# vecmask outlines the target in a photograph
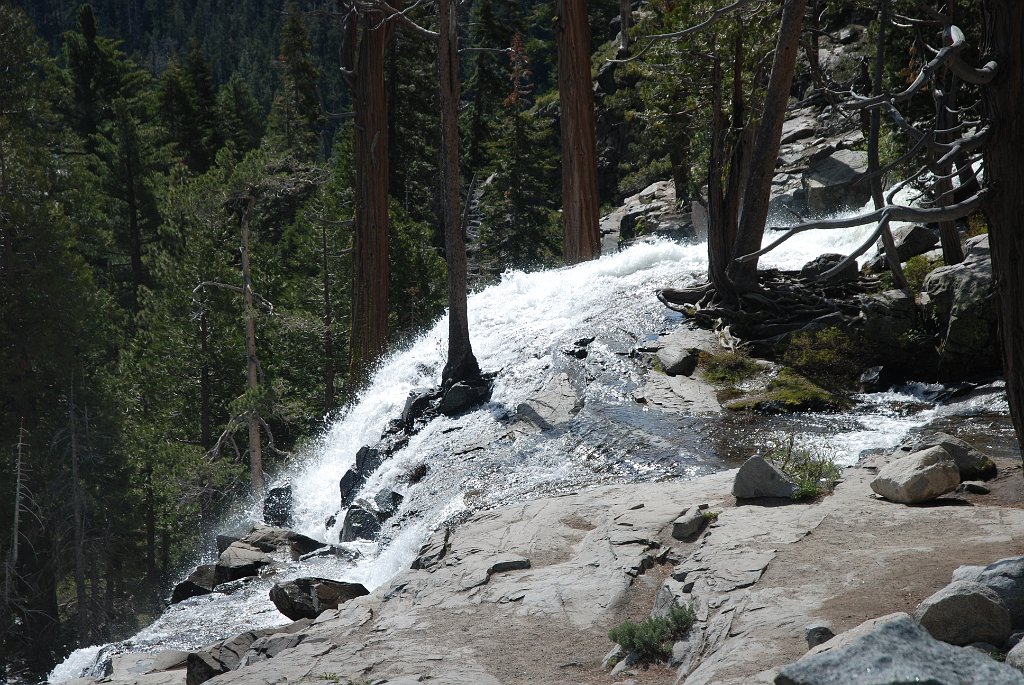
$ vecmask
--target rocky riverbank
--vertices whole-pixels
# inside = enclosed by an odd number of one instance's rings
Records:
[[[355,598],[313,619],[231,642],[237,668],[208,683],[575,683],[652,682],[702,684],[856,682],[808,679],[806,661],[777,681],[779,670],[808,653],[808,627],[817,627],[815,641],[893,612],[914,613],[922,601],[945,587],[961,565],[983,565],[1018,553],[1024,540],[1024,511],[1010,483],[1020,479],[1020,462],[997,456],[999,476],[989,488],[993,494],[954,493],[920,506],[906,506],[877,498],[869,487],[880,465],[848,468],[833,494],[804,505],[784,500],[737,500],[731,494],[736,471],[726,471],[688,481],[604,487],[479,513],[456,528],[437,531],[412,566],[369,595]],[[606,658],[613,647],[606,632],[626,619],[640,620],[674,602],[694,605],[697,623],[673,648],[671,663],[641,666],[626,659],[610,670]],[[117,659],[106,683],[149,685],[200,682],[193,655],[125,656]],[[949,682],[1024,682],[1024,676],[972,648],[952,647],[917,634],[914,639],[946,650],[957,664],[991,664],[1000,678]],[[708,512],[683,526],[678,523],[684,512]],[[915,631],[897,620],[886,631]]]

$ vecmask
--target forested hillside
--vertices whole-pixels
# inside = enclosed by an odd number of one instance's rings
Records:
[[[399,347],[447,307],[438,48],[424,33],[439,29],[436,5],[415,3],[402,16],[325,1],[98,0],[88,7],[71,0],[24,0],[0,5],[0,524],[4,590],[0,621],[0,669],[44,671],[73,647],[121,638],[158,613],[169,584],[192,559],[201,530],[237,498],[263,491],[262,472],[272,473],[307,444],[356,393],[382,351]],[[604,208],[660,179],[673,179],[679,201],[695,196],[709,181],[713,119],[731,97],[729,135],[738,140],[760,115],[780,20],[777,3],[760,3],[682,41],[645,39],[689,27],[714,7],[704,0],[590,1],[588,46],[596,114],[596,186]],[[547,0],[474,0],[460,5],[459,194],[467,206],[470,283],[487,284],[509,268],[534,269],[563,263],[563,154],[555,3]],[[871,26],[876,3],[816,2],[806,21],[812,30],[786,101],[825,101],[815,83],[818,38],[855,21]],[[365,263],[357,234],[369,170],[383,170],[386,252]],[[885,87],[898,88],[911,80],[924,61],[920,39],[895,39],[886,56]],[[377,41],[386,106],[378,135],[366,141],[363,103]],[[887,125],[883,130],[883,163],[897,162],[909,139]],[[365,305],[379,322],[376,342],[364,336]],[[961,2],[964,30],[975,36],[980,19]],[[830,73],[835,82],[854,88],[862,73]],[[366,268],[385,282],[364,294]]]

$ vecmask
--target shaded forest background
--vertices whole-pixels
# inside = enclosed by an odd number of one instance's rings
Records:
[[[73,647],[125,637],[159,613],[168,583],[190,562],[202,529],[249,488],[245,417],[258,416],[268,444],[263,460],[269,474],[303,449],[354,394],[366,370],[350,366],[347,343],[351,289],[354,160],[350,94],[340,74],[342,35],[338,2],[100,0],[85,8],[71,0],[25,0],[0,6],[0,264],[0,520],[4,610],[0,611],[0,669],[44,672]],[[475,0],[462,6],[462,192],[480,196],[470,204],[470,275],[476,286],[495,280],[505,269],[550,267],[561,262],[559,120],[552,1]],[[661,178],[673,178],[679,198],[689,197],[705,183],[710,96],[705,55],[716,52],[727,65],[722,90],[755,93],[764,82],[778,18],[771,3],[680,44],[661,42],[643,60],[607,67],[622,48],[618,0],[589,2],[596,95],[601,202],[607,206]],[[438,86],[436,47],[397,26],[385,61],[391,145],[390,347],[397,347],[444,312],[446,271],[440,221]],[[698,0],[651,0],[631,7],[632,40],[688,26],[713,6]],[[816,27],[833,30],[857,17],[869,25],[873,3],[816,3]],[[912,41],[890,48],[887,78],[897,85],[921,63]],[[247,387],[246,319],[255,320],[260,383]],[[241,300],[243,222],[255,299],[249,311]],[[437,27],[432,5],[409,12],[422,26]],[[806,74],[793,87],[798,100],[811,85]],[[893,134],[889,154],[896,157],[902,142]]]

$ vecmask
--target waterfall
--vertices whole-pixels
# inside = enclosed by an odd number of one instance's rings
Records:
[[[628,355],[635,347],[678,324],[679,316],[665,309],[655,298],[656,288],[692,284],[704,278],[707,266],[706,245],[659,241],[638,243],[621,252],[575,266],[531,273],[507,271],[498,283],[469,296],[471,340],[482,370],[497,372],[490,402],[458,418],[435,418],[368,479],[359,494],[366,497],[387,486],[405,497],[396,517],[386,523],[379,541],[346,544],[363,555],[354,563],[330,557],[298,563],[271,577],[237,581],[233,593],[205,595],[173,605],[156,621],[126,642],[77,650],[49,676],[51,683],[98,673],[95,663],[117,652],[192,649],[244,631],[288,622],[267,599],[272,583],[301,576],[320,576],[365,583],[372,590],[407,567],[431,531],[474,510],[577,489],[598,483],[651,481],[668,477],[692,477],[727,466],[697,421],[652,411],[635,403],[630,393],[642,380],[640,368]],[[399,416],[411,390],[438,385],[444,361],[447,321],[443,316],[432,328],[382,361],[361,395],[278,480],[290,479],[294,494],[293,529],[322,541],[337,542],[343,511],[339,513],[339,480],[361,446],[375,444],[390,420]],[[936,417],[939,407],[906,418],[889,409],[894,402],[913,397],[911,389],[863,397],[862,409],[843,416],[793,418],[783,429],[832,446],[840,462],[853,463],[862,449],[893,446],[908,430]],[[534,396],[563,373],[578,395],[582,409],[566,424],[540,434],[516,433],[512,421],[519,405]],[[870,234],[871,228],[803,233],[763,259],[761,264],[794,270],[823,252],[848,253]],[[584,361],[563,354],[578,338],[595,337]],[[427,475],[413,484],[408,475],[424,465]],[[259,518],[255,507],[241,518]]]

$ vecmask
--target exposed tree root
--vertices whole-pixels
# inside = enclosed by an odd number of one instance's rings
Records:
[[[764,270],[759,273],[760,291],[741,294],[738,301],[732,302],[722,298],[710,283],[687,289],[664,288],[657,293],[659,300],[671,309],[684,314],[704,329],[727,332],[728,347],[734,346],[736,337],[758,353],[770,354],[793,333],[821,329],[833,326],[850,327],[858,320],[860,312],[860,296],[878,289],[878,277],[860,276],[855,280],[843,282],[820,282],[814,277],[805,277],[794,271]]]

